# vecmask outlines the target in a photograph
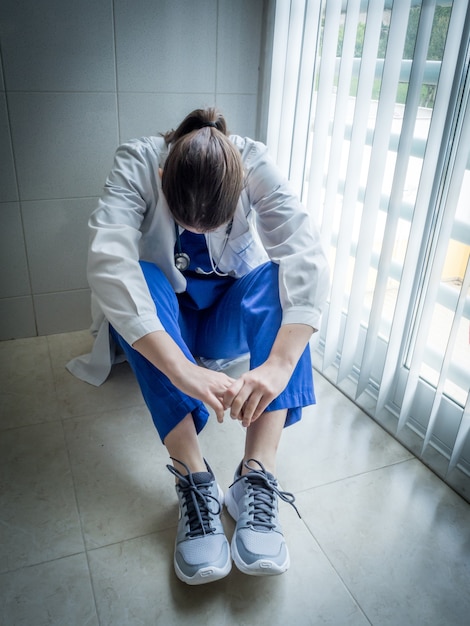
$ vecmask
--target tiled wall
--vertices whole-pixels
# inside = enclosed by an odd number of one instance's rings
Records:
[[[233,132],[259,137],[257,122],[259,95],[259,70],[262,45],[264,0],[24,0],[2,0],[0,7],[0,266],[0,340],[85,329],[90,324],[89,295],[85,272],[88,215],[95,206],[118,144],[128,138],[157,133],[174,127],[192,108],[215,104],[222,109]]]

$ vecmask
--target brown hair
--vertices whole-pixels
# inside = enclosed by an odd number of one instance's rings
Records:
[[[213,108],[195,110],[184,119],[176,130],[169,131],[163,135],[167,144],[171,144],[170,151],[164,166],[162,178],[162,187],[170,210],[176,221],[184,225],[206,231],[212,230],[230,221],[235,212],[243,185],[243,165],[240,154],[228,137],[225,119],[220,112]]]

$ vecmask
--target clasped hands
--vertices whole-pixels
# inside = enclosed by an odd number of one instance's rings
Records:
[[[198,377],[201,384],[196,395],[214,409],[219,423],[223,422],[225,410],[230,409],[230,417],[241,422],[243,426],[247,427],[262,415],[266,408],[285,388],[290,378],[292,372],[286,364],[269,362],[269,358],[264,364],[241,375],[238,379],[234,379],[221,372],[216,372],[199,367]],[[203,388],[205,392],[200,393]]]

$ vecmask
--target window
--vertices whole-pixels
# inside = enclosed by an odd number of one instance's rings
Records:
[[[467,3],[446,0],[373,0],[325,0],[318,2],[288,0],[277,2],[267,143],[319,225],[332,270],[332,289],[320,334],[316,339],[314,362],[317,367],[427,463],[439,453],[435,469],[452,483],[470,474],[469,407],[470,367],[470,306],[469,285],[470,219],[470,132],[469,19]]]

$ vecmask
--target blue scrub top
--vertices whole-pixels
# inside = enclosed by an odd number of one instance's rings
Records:
[[[190,264],[188,269],[183,272],[187,282],[187,287],[184,293],[178,295],[179,304],[193,309],[198,310],[206,309],[214,305],[218,299],[236,279],[230,276],[221,276],[214,274],[204,234],[197,234],[185,230],[180,236],[180,241],[181,251],[187,254],[190,259]],[[198,273],[196,269],[200,269],[211,274]]]

